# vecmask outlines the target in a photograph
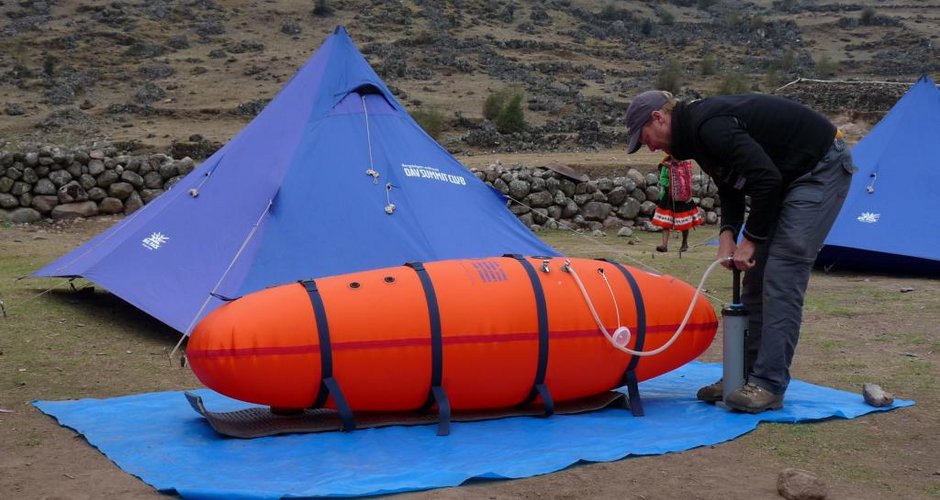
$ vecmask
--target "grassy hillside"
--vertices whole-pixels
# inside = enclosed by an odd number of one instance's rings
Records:
[[[109,139],[131,148],[164,150],[176,142],[196,143],[208,151],[237,133],[276,93],[337,25],[345,25],[360,49],[411,112],[417,113],[451,151],[568,151],[611,147],[623,142],[622,113],[632,95],[649,87],[666,87],[685,97],[754,90],[768,92],[797,77],[913,81],[919,74],[940,69],[936,39],[940,36],[940,4],[936,1],[719,1],[715,0],[629,1],[547,0],[528,2],[505,0],[434,1],[293,0],[256,2],[240,0],[176,0],[95,2],[19,0],[0,3],[0,138],[69,144]],[[500,90],[522,93],[527,131],[503,138],[483,117],[484,100]]]

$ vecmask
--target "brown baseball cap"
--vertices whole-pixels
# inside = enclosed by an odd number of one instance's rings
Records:
[[[652,112],[661,109],[669,99],[670,94],[666,92],[658,90],[650,90],[637,95],[630,104],[627,110],[625,120],[628,131],[628,146],[627,150],[628,154],[635,153],[641,146],[640,141],[640,137],[643,126],[650,121]]]

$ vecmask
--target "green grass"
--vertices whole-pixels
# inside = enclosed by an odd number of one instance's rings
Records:
[[[940,323],[940,285],[935,281],[885,277],[864,277],[814,272],[808,292],[802,339],[794,363],[794,377],[858,393],[863,383],[877,383],[898,398],[918,400],[914,408],[847,421],[833,419],[811,424],[761,424],[756,431],[725,445],[771,469],[798,467],[816,472],[838,485],[856,484],[886,498],[940,497],[940,488],[934,475],[940,418],[935,410],[940,404],[940,371],[935,354],[940,346],[935,325]],[[13,279],[28,274],[94,234],[45,234],[41,239],[13,241],[7,236],[17,228],[0,229],[0,293],[10,317],[0,320],[0,407],[17,412],[0,418],[0,441],[14,453],[36,449],[50,444],[29,401],[111,396],[200,386],[190,371],[171,364],[167,354],[180,338],[176,332],[103,290],[77,295],[56,279]],[[713,237],[714,228],[703,228],[690,234],[690,252],[659,254],[653,248],[661,242],[661,234],[636,231],[632,238],[617,238],[611,230],[605,238],[569,231],[542,231],[539,236],[569,257],[604,257],[645,270],[671,275],[695,286],[714,257],[717,248],[700,244]],[[718,267],[706,281],[706,290],[717,312],[731,298],[731,274]],[[702,358],[713,361],[721,359],[718,340]],[[914,287],[913,293],[899,293],[903,287]],[[672,239],[669,248],[678,248],[679,239]],[[918,467],[926,472],[912,474],[909,468]],[[80,289],[88,284],[80,279],[75,285]]]

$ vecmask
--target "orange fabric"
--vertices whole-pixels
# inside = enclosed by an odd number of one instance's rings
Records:
[[[538,364],[539,341],[535,294],[523,266],[511,257],[425,263],[438,299],[443,341],[443,385],[454,410],[511,407],[523,401],[532,388]],[[333,355],[333,374],[353,410],[417,410],[426,400],[431,379],[430,319],[423,289],[414,269],[399,267],[324,278],[316,280],[326,311]],[[212,311],[194,330],[186,353],[193,371],[206,386],[236,399],[282,408],[303,408],[313,406],[320,383],[320,351],[315,317],[307,293],[301,284],[289,284],[253,293]],[[547,273],[540,271],[542,259],[530,259],[545,292],[550,338],[546,383],[556,402],[593,395],[617,387],[631,356],[614,349],[601,334],[573,277],[560,269],[565,259],[554,258]],[[647,316],[646,352],[664,344],[678,327],[695,289],[677,279],[628,268],[640,286]],[[622,323],[636,333],[637,319],[633,295],[625,277],[612,264],[584,259],[570,259],[606,328],[612,332],[617,326],[617,310]],[[718,327],[713,307],[700,297],[684,334],[668,349],[659,355],[641,358],[636,369],[640,381],[675,369],[700,355],[710,344]],[[616,306],[598,270],[604,270],[617,300]]]

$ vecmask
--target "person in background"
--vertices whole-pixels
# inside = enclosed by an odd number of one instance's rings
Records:
[[[782,97],[756,94],[710,97],[689,102],[677,101],[669,92],[654,90],[640,93],[627,108],[626,123],[628,130],[628,153],[634,153],[644,144],[652,151],[664,151],[677,160],[694,159],[717,183],[722,207],[717,256],[726,267],[744,271],[742,301],[750,313],[746,346],[747,383],[724,399],[729,408],[752,413],[781,408],[790,379],[790,367],[800,333],[803,303],[812,265],[846,197],[855,166],[840,132],[826,117],[808,107]],[[696,397],[708,403],[722,400],[723,393],[721,380],[700,389]],[[750,196],[750,212],[745,225],[745,197]],[[743,226],[743,239],[735,241]]]
[[[652,220],[652,224],[663,228],[663,235],[662,244],[656,247],[657,252],[667,252],[669,239],[671,231],[681,231],[682,239],[679,251],[684,252],[688,250],[688,235],[690,229],[703,223],[703,217],[700,209],[692,201],[692,161],[676,161],[667,155],[660,164],[660,192],[656,210]]]

